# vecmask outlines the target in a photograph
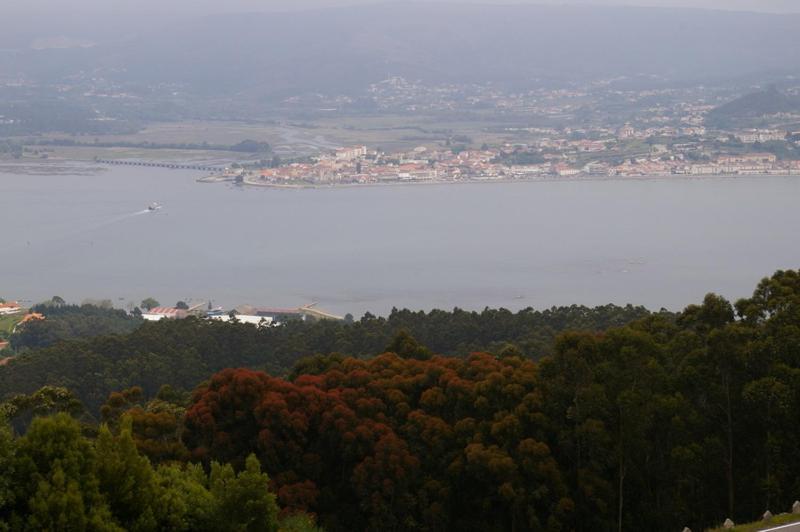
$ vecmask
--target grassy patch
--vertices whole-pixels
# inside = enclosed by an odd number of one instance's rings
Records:
[[[18,323],[23,319],[25,313],[20,313],[14,315],[4,316],[0,316],[0,340],[8,338],[16,325]]]
[[[442,145],[448,135],[463,135],[472,139],[472,146],[477,147],[485,142],[492,145],[508,142],[530,142],[537,136],[524,132],[489,132],[491,128],[516,123],[512,115],[501,120],[474,112],[469,118],[461,119],[437,115],[412,115],[406,116],[393,114],[362,116],[317,117],[307,120],[253,123],[205,121],[193,121],[150,124],[139,132],[122,135],[97,135],[84,140],[90,143],[95,137],[101,142],[207,143],[230,145],[249,139],[268,142],[280,156],[286,158],[313,154],[340,146],[364,144],[372,148],[380,147],[386,151],[406,150],[421,145]],[[30,146],[31,149],[47,150],[49,157],[73,160],[91,160],[96,156],[109,159],[120,158],[138,158],[149,160],[248,159],[247,154],[234,154],[230,152],[163,150],[148,150],[137,148],[116,148],[49,146]],[[65,138],[64,134],[49,134],[42,138]]]
[[[769,522],[761,521],[738,525],[729,530],[727,530],[721,527],[709,530],[706,532],[756,532],[791,523],[800,522],[800,515],[790,514],[781,514],[774,517]]]

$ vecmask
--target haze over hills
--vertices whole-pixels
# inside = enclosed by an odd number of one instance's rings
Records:
[[[781,113],[795,113],[800,112],[800,98],[782,93],[773,86],[766,89],[750,93],[720,106],[709,113],[705,123],[718,127],[730,127],[739,124],[743,121],[758,119],[761,117]]]
[[[800,245],[800,0],[0,0],[0,210],[3,214],[0,273],[0,530],[233,532],[406,532],[677,531],[800,527]]]
[[[223,3],[216,0],[171,0],[167,2],[156,0],[117,0],[112,3],[102,0],[82,0],[67,4],[59,0],[4,0],[4,14],[13,15],[35,14],[40,18],[50,15],[62,18],[64,14],[94,14],[181,13],[192,13],[201,15],[240,12],[270,12],[386,3],[384,0],[271,0],[267,2],[260,0],[228,0]],[[463,3],[507,5],[514,4],[601,5],[661,7],[673,7],[760,12],[800,13],[800,7],[795,0],[416,0],[417,2],[438,3]]]
[[[64,35],[54,34],[55,29],[43,27],[40,35],[10,33],[3,38],[0,67],[30,79],[52,81],[89,73],[120,82],[180,84],[192,91],[226,95],[241,93],[266,98],[304,91],[348,92],[393,75],[433,82],[488,82],[525,87],[535,84],[564,83],[622,76],[638,76],[667,82],[706,81],[746,76],[773,76],[800,71],[800,58],[794,45],[800,30],[800,16],[658,8],[420,3],[393,3],[292,12],[186,17],[182,19],[156,18],[120,33],[84,26]],[[31,43],[79,43],[72,47],[48,46],[31,49]]]

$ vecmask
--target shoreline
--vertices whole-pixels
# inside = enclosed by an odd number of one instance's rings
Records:
[[[727,179],[776,177],[800,177],[800,173],[786,172],[746,174],[671,174],[628,176],[589,175],[565,177],[549,176],[530,178],[511,178],[444,180],[443,179],[354,183],[313,183],[291,182],[284,183],[262,182],[254,178],[245,178],[243,182],[235,183],[243,187],[282,189],[323,189],[340,188],[344,189],[368,187],[395,187],[498,184],[539,183],[565,183],[578,182],[680,180]],[[94,162],[76,159],[53,159],[46,161],[8,161],[0,159],[0,173],[55,176],[72,174],[74,169],[69,166],[73,164],[84,166],[82,174],[93,174],[106,169],[111,166]],[[216,174],[195,178],[196,183],[212,184],[225,183],[234,183],[235,177]]]
[[[682,180],[681,181],[712,179],[730,179],[780,177],[795,177],[800,178],[800,174],[794,173],[772,173],[770,174],[710,174],[688,175],[680,174],[644,176],[593,176],[571,177],[562,178],[554,176],[532,179],[515,179],[511,178],[493,179],[437,180],[423,181],[402,181],[359,183],[340,183],[322,184],[300,183],[281,183],[257,182],[246,179],[238,185],[245,187],[284,189],[315,189],[385,187],[429,186],[466,185],[542,183],[567,183],[582,182],[653,181]],[[208,176],[213,179],[201,178],[197,182],[209,183],[232,182],[232,178],[219,178],[219,176]]]

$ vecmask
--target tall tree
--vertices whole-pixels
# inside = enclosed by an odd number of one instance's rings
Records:
[[[216,500],[216,523],[220,530],[235,532],[276,532],[278,524],[278,508],[275,497],[269,490],[270,479],[267,474],[262,472],[260,463],[254,454],[250,454],[245,461],[245,469],[237,475],[229,464],[222,465],[215,462],[211,464],[211,471],[209,481],[210,491]]]
[[[96,457],[91,442],[81,435],[81,429],[79,423],[64,412],[53,416],[34,419],[28,431],[18,442],[15,471],[15,481],[18,492],[16,512],[11,519],[12,527],[19,526],[34,530],[121,530],[115,523],[100,491],[96,473]]]

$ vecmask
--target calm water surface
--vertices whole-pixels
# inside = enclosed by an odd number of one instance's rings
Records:
[[[749,295],[759,279],[780,268],[800,268],[800,178],[780,177],[561,182],[291,190],[258,189],[195,183],[197,173],[154,169],[115,168],[83,176],[76,170],[75,175],[23,175],[0,172],[0,215],[4,243],[0,255],[0,297],[38,301],[57,294],[76,303],[86,298],[110,298],[120,306],[152,296],[169,305],[176,301],[209,299],[226,307],[244,303],[292,307],[315,301],[323,308],[342,313],[387,313],[393,306],[417,309],[505,307],[513,309],[568,304],[632,303],[678,310],[712,290],[733,299]],[[141,213],[154,200],[165,206],[158,213]]]

